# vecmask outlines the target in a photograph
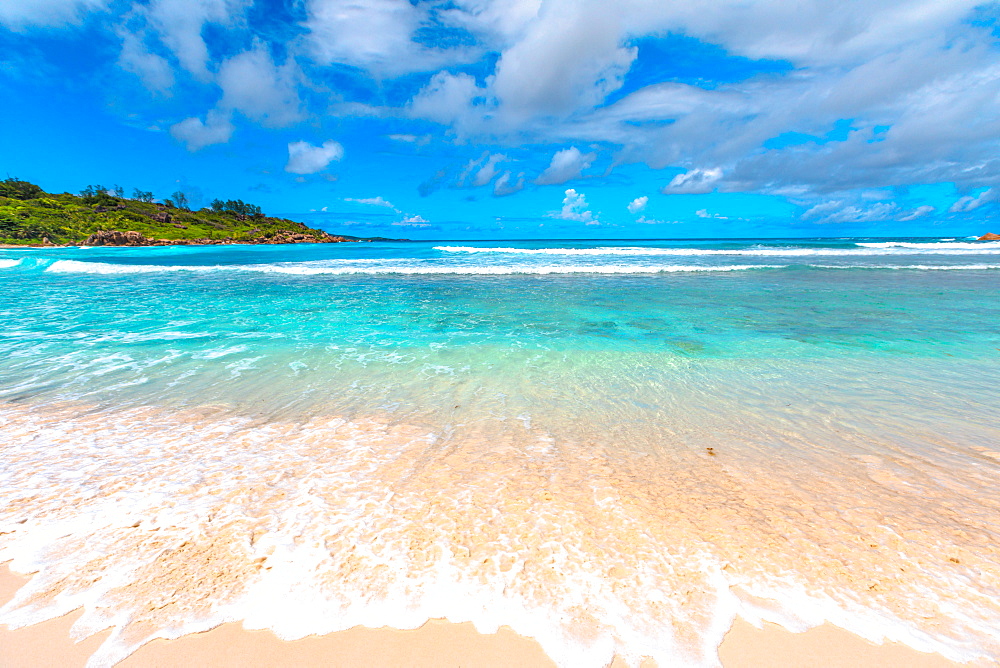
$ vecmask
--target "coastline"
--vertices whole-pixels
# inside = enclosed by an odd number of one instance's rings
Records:
[[[117,665],[123,668],[146,668],[170,666],[209,665],[218,668],[353,666],[363,665],[406,666],[415,668],[451,666],[550,668],[555,666],[535,640],[515,634],[508,626],[493,634],[480,634],[470,622],[456,623],[435,619],[414,630],[357,627],[344,631],[285,642],[268,631],[249,631],[237,623],[224,624],[206,632],[188,635],[172,640],[153,640]],[[737,617],[719,649],[721,665],[727,668],[950,668],[977,665],[953,663],[936,654],[922,653],[895,642],[876,645],[828,623],[796,634],[768,622],[760,629]],[[81,667],[109,634],[107,630],[76,643],[70,638],[70,628],[81,613],[77,610],[59,618],[15,630],[0,625],[0,664],[7,668],[36,668],[40,666]],[[10,571],[8,563],[0,565],[0,604],[5,604],[30,578]],[[611,668],[625,668],[626,663],[616,656]],[[653,668],[654,664],[644,660],[642,668]]]
[[[406,239],[401,239],[377,237],[347,237],[340,235],[329,235],[323,239],[306,235],[295,235],[303,238],[281,238],[245,240],[193,239],[147,239],[150,243],[52,244],[33,243],[29,244],[10,244],[0,243],[0,249],[5,250],[30,249],[48,249],[94,247],[118,247],[127,248],[165,246],[206,246],[229,245],[287,245],[308,244],[359,243],[380,241],[401,242],[410,241]]]
[[[8,250],[25,249],[44,249],[94,247],[122,247],[127,248],[161,246],[179,246],[252,245],[284,245],[366,242],[376,240],[365,238],[348,238],[331,235],[327,238],[318,238],[299,235],[304,238],[284,239],[239,240],[187,239],[166,239],[144,240],[151,243],[139,243],[59,244],[0,244],[0,249]]]

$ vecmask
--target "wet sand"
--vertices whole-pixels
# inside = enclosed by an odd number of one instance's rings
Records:
[[[534,640],[520,636],[504,626],[497,634],[479,634],[470,623],[456,624],[434,619],[416,630],[354,628],[347,631],[286,642],[265,631],[246,631],[238,624],[225,624],[205,633],[193,634],[172,641],[156,640],[144,646],[119,665],[123,668],[210,666],[217,668],[369,666],[420,667],[472,666],[486,668],[509,666],[538,668],[554,666]],[[720,648],[720,657],[724,668],[952,668],[960,666],[937,655],[921,653],[893,642],[879,646],[827,624],[796,635],[770,623],[760,630],[738,618]],[[0,626],[0,667],[9,668],[81,667],[107,636],[107,631],[74,644],[69,631],[80,611],[50,621],[12,631]],[[0,603],[6,603],[27,580],[0,565]],[[624,668],[625,663],[616,659],[613,668]]]

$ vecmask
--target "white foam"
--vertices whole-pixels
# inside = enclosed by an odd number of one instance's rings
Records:
[[[859,265],[808,265],[811,267],[829,269],[877,269],[900,270],[955,271],[994,270],[1000,269],[1000,264],[986,264],[980,263],[978,264],[932,265],[893,265],[881,264]]]
[[[119,274],[154,273],[184,271],[211,271],[220,269],[222,267],[204,266],[162,265],[120,264],[71,260],[56,260],[44,270],[49,273]]]
[[[13,571],[38,573],[0,613],[0,622],[16,627],[51,619],[82,606],[86,610],[74,628],[76,638],[116,626],[88,665],[110,666],[155,637],[173,638],[241,619],[247,628],[268,628],[287,640],[359,626],[415,628],[431,617],[472,623],[484,633],[504,625],[537,640],[558,666],[606,666],[616,652],[632,667],[647,655],[663,666],[715,667],[717,647],[736,614],[801,630],[828,621],[875,641],[895,640],[960,661],[996,651],[997,605],[980,585],[949,564],[914,567],[941,534],[895,542],[878,506],[867,512],[870,500],[905,506],[911,502],[866,487],[857,508],[829,514],[814,511],[811,501],[842,508],[860,492],[850,480],[825,477],[815,490],[806,470],[797,482],[793,517],[778,512],[788,480],[779,462],[743,471],[734,457],[722,477],[708,461],[618,460],[537,432],[519,418],[523,443],[483,438],[479,431],[445,441],[415,425],[323,417],[302,424],[260,423],[193,410],[178,414],[151,408],[107,411],[76,405],[40,410],[0,403],[5,466],[0,471],[0,492],[19,503],[0,509],[0,560],[11,559]],[[919,628],[920,610],[895,610],[867,589],[869,580],[891,588],[907,602],[941,606],[927,633]],[[996,573],[993,550],[969,550],[970,572]],[[858,531],[887,540],[884,558],[857,547]],[[741,526],[745,522],[771,530],[775,544]],[[636,465],[649,472],[650,487],[632,477]],[[963,508],[975,508],[975,497],[957,497]],[[802,575],[791,575],[783,563],[793,564]]]
[[[577,249],[571,248],[552,248],[528,249],[505,247],[437,246],[436,250],[452,253],[486,253],[569,256],[738,256],[761,257],[858,256],[939,254],[952,255],[981,254],[1000,254],[1000,243],[916,244],[890,243],[857,244],[863,248],[804,248],[762,247],[741,249],[661,248],[608,247]]]
[[[22,261],[22,259],[0,259],[0,269],[12,268],[19,265]]]
[[[308,276],[315,275],[379,275],[384,274],[433,275],[598,274],[647,274],[689,272],[726,272],[759,269],[780,268],[784,265],[739,265],[717,266],[681,265],[549,265],[537,266],[529,265],[463,266],[415,263],[409,264],[388,264],[377,266],[337,263],[333,261],[244,265],[215,265],[211,266],[118,264],[61,260],[49,266],[45,271],[56,273],[80,273],[104,275],[157,273],[162,272],[240,272],[271,273]]]
[[[362,274],[376,275],[381,274],[433,275],[457,274],[462,275],[504,275],[527,274],[535,275],[562,274],[647,274],[689,272],[719,272],[742,271],[754,269],[782,268],[782,265],[739,265],[717,266],[679,265],[547,265],[541,266],[523,265],[475,266],[407,266],[403,265],[376,267],[295,267],[274,265],[266,267],[246,268],[245,270],[308,275],[330,274],[335,275]]]
[[[948,250],[970,250],[980,252],[984,250],[1000,250],[1000,242],[995,241],[973,242],[957,242],[952,239],[943,241],[929,242],[858,242],[857,246],[876,249],[904,249],[933,250],[937,249]]]
[[[188,272],[241,272],[306,276],[371,275],[477,275],[485,276],[603,274],[608,275],[737,272],[742,271],[785,268],[789,265],[765,264],[705,265],[683,264],[545,264],[453,265],[433,264],[421,261],[374,264],[370,261],[364,262],[327,260],[310,262],[242,265],[156,265],[122,264],[60,260],[49,266],[45,271],[57,273],[79,273],[101,275],[119,275]],[[949,265],[931,264],[843,264],[839,265],[811,264],[805,266],[823,269],[868,269],[950,271],[993,270],[1000,268],[1000,264],[974,263]]]

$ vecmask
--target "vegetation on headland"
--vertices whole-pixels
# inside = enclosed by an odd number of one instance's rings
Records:
[[[333,235],[290,220],[265,216],[258,206],[238,200],[214,200],[210,207],[194,210],[188,209],[188,197],[180,190],[161,202],[156,202],[151,192],[135,189],[130,197],[126,197],[124,189],[119,186],[109,188],[99,185],[88,186],[79,195],[46,193],[37,185],[13,177],[0,181],[0,244],[23,245],[150,245],[246,243],[317,243],[368,240],[344,235]]]

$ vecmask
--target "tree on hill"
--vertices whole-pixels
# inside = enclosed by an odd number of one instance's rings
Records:
[[[97,185],[89,185],[80,192],[82,198],[85,204],[92,205],[113,206],[118,204],[118,199],[109,193],[109,189],[99,184]]]
[[[178,208],[187,210],[189,208],[189,202],[187,197],[185,193],[181,191],[177,191],[172,194],[171,199],[174,204]]]
[[[32,183],[12,177],[8,178],[0,182],[0,196],[22,200],[33,199],[44,193],[40,187]]]
[[[152,192],[148,191],[143,191],[134,187],[132,199],[143,202],[150,203],[152,202],[154,198]]]
[[[241,200],[229,200],[223,201],[219,199],[214,199],[211,204],[212,210],[219,213],[228,213],[234,215],[240,220],[245,220],[248,218],[262,218],[263,214],[260,207],[252,204],[246,203]]]

